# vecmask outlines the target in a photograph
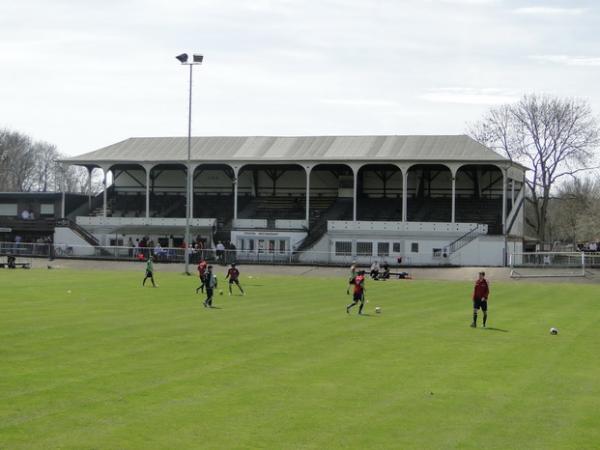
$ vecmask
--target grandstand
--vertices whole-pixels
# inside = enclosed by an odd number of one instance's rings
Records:
[[[99,196],[89,199],[86,210],[71,218],[107,246],[116,235],[124,240],[144,236],[176,242],[183,238],[187,200],[186,187],[191,178],[194,193],[189,200],[193,214],[191,222],[193,236],[200,236],[213,246],[217,240],[232,240],[241,259],[264,253],[295,254],[298,261],[310,254],[310,262],[346,262],[350,257],[365,262],[376,259],[415,265],[504,265],[508,245],[512,253],[522,251],[523,229],[524,167],[505,158],[464,135],[450,136],[335,136],[305,137],[192,137],[191,164],[187,164],[187,138],[131,138],[92,152],[62,160],[60,164],[85,166],[90,174],[95,170],[102,170],[105,189]]]

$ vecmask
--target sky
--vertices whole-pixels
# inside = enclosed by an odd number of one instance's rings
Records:
[[[600,3],[592,0],[182,0],[3,0],[0,4],[0,127],[25,132],[35,139],[53,143],[65,155],[78,155],[133,136],[187,136],[188,71],[174,57],[182,52],[204,54],[204,64],[194,67],[192,134],[196,136],[285,135],[462,134],[492,106],[516,101],[524,94],[539,93],[588,99],[596,115],[600,116]]]

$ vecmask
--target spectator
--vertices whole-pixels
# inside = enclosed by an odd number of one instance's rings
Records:
[[[216,252],[217,262],[218,260],[221,264],[223,262],[223,258],[225,251],[225,247],[221,241],[219,241],[216,246]]]
[[[370,275],[372,279],[376,280],[378,277],[380,269],[378,261],[374,261],[370,269]]]
[[[382,273],[380,278],[384,280],[386,280],[390,278],[390,271],[389,264],[386,262],[384,262],[382,266],[383,270],[383,273]]]
[[[134,253],[134,249],[135,245],[133,241],[131,235],[128,239],[128,241],[127,245],[129,249],[128,251],[129,257],[132,257]]]
[[[159,258],[157,259],[161,259],[163,258],[165,254],[165,250],[164,250],[159,242],[158,242],[154,248],[153,252],[154,252],[155,257]]]
[[[230,249],[230,258],[232,262],[235,262],[236,260],[236,251],[237,249],[233,242],[232,243],[231,241],[229,251]]]
[[[199,237],[198,236],[197,247],[200,257],[201,260],[205,258],[205,254],[204,250],[205,246],[203,241],[201,237]]]

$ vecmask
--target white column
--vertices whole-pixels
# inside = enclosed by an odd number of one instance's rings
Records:
[[[61,218],[65,219],[65,198],[66,196],[64,191],[63,190],[61,197]]]
[[[306,173],[306,208],[305,217],[307,229],[309,226],[309,222],[310,216],[309,212],[310,204],[310,177],[312,169],[311,165],[305,167]]]
[[[514,209],[515,195],[515,180],[513,179],[511,179],[511,200],[512,200],[511,204]]]
[[[144,166],[146,174],[146,187],[145,185],[146,191],[145,205],[146,207],[146,219],[150,219],[150,182],[151,166]]]
[[[402,222],[407,222],[407,208],[408,186],[408,174],[409,166],[404,166],[398,165],[398,167],[401,171],[402,177]]]
[[[352,167],[354,176],[353,181],[353,221],[357,221],[357,193],[358,177],[358,173],[359,169],[355,167]]]
[[[455,223],[455,219],[456,201],[456,177],[455,173],[452,173],[452,196],[451,217],[451,223]]]
[[[503,177],[503,185],[502,208],[502,222],[503,234],[506,234],[507,230],[506,229],[507,224],[506,224],[507,202],[507,171],[506,169],[502,169]]]
[[[105,167],[102,168],[103,172],[103,217],[107,218],[107,179],[108,171],[109,169]]]
[[[88,175],[88,210],[89,208],[88,216],[90,212],[91,214],[92,204],[92,176],[93,168],[88,166],[87,165]]]
[[[238,197],[239,171],[239,167],[235,166],[233,169],[234,176],[233,180],[234,186],[234,202],[233,221],[237,220],[238,216]]]

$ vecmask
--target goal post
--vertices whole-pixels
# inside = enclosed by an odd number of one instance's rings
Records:
[[[510,276],[513,278],[556,277],[584,277],[586,273],[586,256],[584,252],[523,252],[523,253],[510,253]]]

